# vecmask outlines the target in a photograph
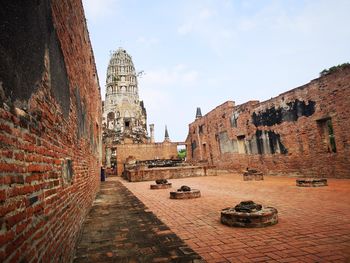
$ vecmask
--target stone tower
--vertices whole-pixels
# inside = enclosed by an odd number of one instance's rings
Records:
[[[106,93],[103,114],[103,125],[106,136],[113,137],[113,143],[121,144],[130,143],[143,143],[147,142],[147,120],[146,110],[142,101],[139,100],[137,78],[131,56],[124,49],[120,48],[112,54],[108,65],[106,83]]]

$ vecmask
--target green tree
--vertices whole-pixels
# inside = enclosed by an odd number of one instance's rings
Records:
[[[178,152],[178,157],[181,159],[185,159],[186,155],[186,149],[180,149]]]

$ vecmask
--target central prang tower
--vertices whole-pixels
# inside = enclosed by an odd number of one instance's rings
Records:
[[[142,101],[139,100],[137,80],[137,77],[131,56],[123,49],[119,48],[118,50],[112,53],[107,70],[106,87],[106,93],[103,111],[103,123],[105,134],[106,135],[113,138],[113,143],[119,144],[138,143],[146,143],[148,138],[147,135],[147,117],[146,110]]]

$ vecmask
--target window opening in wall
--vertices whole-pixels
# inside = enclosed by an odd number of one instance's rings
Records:
[[[129,121],[125,121],[125,127],[128,128],[130,127],[130,122]]]
[[[238,147],[238,153],[246,154],[244,153],[246,153],[245,144],[245,135],[239,135],[238,137],[237,135]]]
[[[231,118],[230,120],[231,122],[231,127],[237,128],[237,124],[238,116],[236,113],[234,113]]]
[[[317,123],[320,131],[321,137],[328,152],[331,152],[336,153],[336,144],[334,131],[332,122],[331,118],[324,118],[326,119],[317,120]]]
[[[178,145],[177,147],[178,157],[179,159],[184,160],[186,159],[187,152],[186,145]]]
[[[203,131],[204,125],[200,125],[199,128],[199,132],[200,134],[204,132]]]
[[[206,160],[207,149],[206,151],[206,143],[203,143],[203,154]]]
[[[196,149],[197,145],[196,146],[196,141],[193,141],[191,144],[191,155],[193,159],[194,157],[194,150]]]
[[[329,139],[331,151],[335,153],[336,151],[336,145],[334,132],[333,127],[331,120],[330,118],[327,122],[328,131],[329,135]]]

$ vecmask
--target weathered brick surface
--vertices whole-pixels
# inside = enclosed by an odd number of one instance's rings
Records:
[[[155,190],[163,189],[167,189],[172,187],[172,184],[170,183],[166,183],[162,184],[152,184],[150,185],[150,189]]]
[[[84,223],[81,237],[77,245],[74,263],[81,263],[91,262],[95,263],[120,262],[177,262],[200,263],[205,261],[180,239],[150,211],[147,207],[119,182],[117,177],[114,177],[101,184],[101,189]]]
[[[283,174],[322,177],[333,177],[350,178],[350,135],[349,130],[350,110],[350,69],[348,67],[314,80],[305,85],[284,93],[265,102],[251,101],[237,106],[231,101],[224,103],[189,125],[189,133],[186,141],[188,152],[187,157],[190,162],[206,161],[216,166],[220,169],[228,169],[241,172],[248,167],[261,169],[265,174]],[[332,149],[326,120],[331,120],[334,134],[336,149]]]
[[[121,175],[124,169],[124,165],[127,158],[131,156],[135,158],[136,160],[141,161],[156,159],[172,159],[177,158],[177,144],[173,143],[151,143],[147,144],[125,144],[115,145],[114,147],[116,151],[117,169],[117,175]],[[149,179],[152,180],[154,179]]]
[[[25,1],[1,1],[0,8],[3,12],[1,18],[2,30],[0,42],[0,162],[0,262],[69,262],[72,257],[73,248],[83,221],[99,188],[101,107],[97,75],[81,1],[77,0],[51,1]]]
[[[325,187],[311,188],[296,187],[294,178],[283,176],[266,176],[264,181],[243,181],[239,174],[222,174],[217,176],[197,177],[177,179],[171,180],[174,190],[184,185],[201,190],[201,198],[185,200],[169,200],[169,191],[165,190],[154,191],[149,189],[149,182],[130,183],[117,177],[113,178],[120,181],[134,194],[161,220],[188,245],[208,262],[331,262],[349,262],[350,258],[350,179],[328,179],[329,186]],[[264,228],[244,228],[228,227],[220,222],[220,216],[221,210],[227,207],[233,207],[241,201],[252,200],[261,205],[275,207],[278,211],[278,224]]]
[[[131,182],[152,181],[159,179],[170,179],[199,176],[216,175],[216,170],[214,167],[192,166],[179,166],[177,167],[151,168],[135,169],[126,171],[126,175],[127,179]]]

